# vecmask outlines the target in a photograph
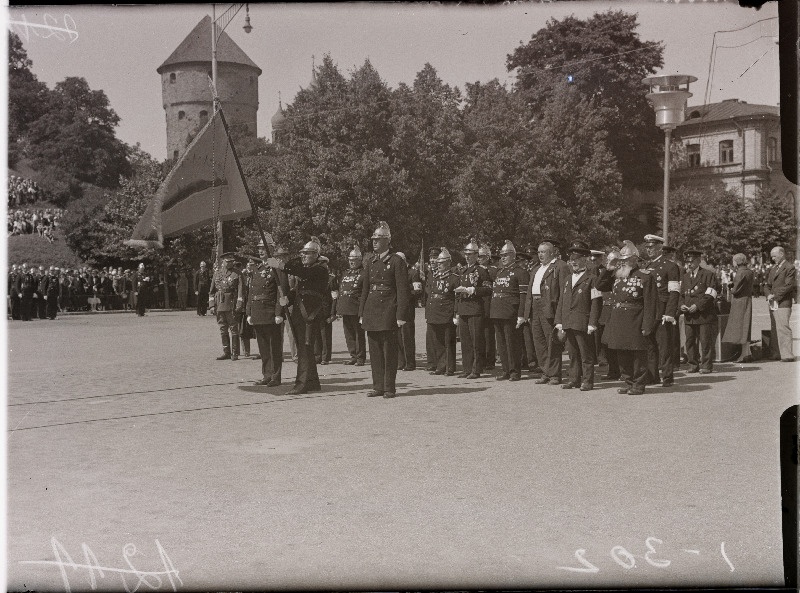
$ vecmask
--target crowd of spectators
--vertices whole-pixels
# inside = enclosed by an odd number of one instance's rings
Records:
[[[9,210],[7,216],[7,222],[8,236],[18,235],[35,234],[46,239],[52,243],[54,239],[53,231],[59,226],[64,210],[56,208],[34,209],[27,208],[25,209]]]
[[[29,179],[10,174],[8,182],[8,208],[29,204],[44,200],[46,197],[44,191],[38,186],[36,182]]]
[[[766,297],[767,293],[765,288],[768,274],[772,264],[766,263],[750,263],[747,267],[752,270],[754,275],[752,298],[762,297]],[[713,268],[722,291],[719,297],[724,300],[730,300],[729,295],[729,291],[732,285],[736,269],[733,264],[722,264]],[[794,266],[798,273],[798,278],[800,278],[800,260],[794,260]]]

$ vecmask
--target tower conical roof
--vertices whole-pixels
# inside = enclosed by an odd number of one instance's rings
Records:
[[[282,107],[282,103],[279,98],[279,107],[275,114],[271,117],[271,124],[273,129],[282,127],[285,123],[287,119],[284,111]]]
[[[211,37],[212,21],[210,16],[206,15],[194,28],[178,47],[156,71],[160,74],[169,66],[191,62],[204,62],[210,64],[212,56],[211,43]],[[251,67],[257,70],[258,76],[263,72],[224,31],[220,34],[217,44],[217,63],[225,62],[239,64]]]

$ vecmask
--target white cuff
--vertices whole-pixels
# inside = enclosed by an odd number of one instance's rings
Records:
[[[668,292],[680,292],[681,288],[681,282],[679,281],[669,281],[668,284]]]
[[[596,289],[597,288],[592,288],[591,291],[591,299],[600,298],[602,298],[602,292]]]
[[[714,298],[718,297],[717,296],[717,292],[714,288],[708,287],[705,293],[705,294],[710,295]]]

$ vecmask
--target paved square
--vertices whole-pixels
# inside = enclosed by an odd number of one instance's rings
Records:
[[[294,364],[284,363],[284,386],[272,389],[251,385],[260,375],[260,361],[214,361],[221,349],[215,320],[186,312],[154,312],[141,319],[129,314],[72,315],[52,321],[8,322],[8,587],[40,590],[141,588],[149,590],[279,588],[349,589],[496,588],[713,585],[718,586],[771,586],[783,584],[778,429],[780,414],[797,400],[797,363],[718,364],[710,376],[678,374],[674,389],[650,388],[644,396],[618,396],[615,383],[601,383],[590,393],[550,386],[434,376],[423,371],[399,372],[397,399],[365,398],[371,383],[369,368],[340,365],[347,358],[339,321],[334,334],[334,364],[319,367],[324,392],[285,397],[294,377]],[[754,336],[769,323],[763,298],[754,300]],[[417,309],[418,360],[424,356],[424,313]],[[798,339],[797,307],[792,317]]]

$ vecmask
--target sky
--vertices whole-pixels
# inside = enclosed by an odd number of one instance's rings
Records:
[[[663,74],[692,74],[699,79],[690,89],[694,96],[688,100],[689,106],[732,98],[760,104],[777,105],[779,97],[777,4],[771,1],[759,10],[739,7],[736,2],[666,2],[649,1],[606,1],[522,3],[476,7],[419,3],[403,4],[250,4],[251,34],[243,32],[245,10],[241,11],[224,30],[264,72],[259,78],[258,136],[270,137],[270,119],[277,110],[279,91],[285,106],[311,79],[312,55],[318,63],[327,52],[345,75],[368,59],[392,89],[402,82],[410,84],[427,61],[432,64],[445,82],[463,89],[465,83],[497,79],[511,86],[515,78],[506,69],[506,56],[546,25],[549,18],[562,19],[570,14],[582,19],[611,8],[638,13],[640,38],[665,43]],[[21,36],[37,77],[51,87],[68,76],[84,77],[92,89],[103,89],[121,120],[117,135],[128,144],[140,143],[142,148],[161,161],[166,157],[166,127],[158,68],[205,15],[211,15],[211,5],[113,5],[9,7],[5,14],[6,26]],[[712,68],[710,61],[715,32],[738,29],[768,19],[740,31],[716,33],[717,54]],[[68,33],[37,27],[24,27],[24,23],[69,29]],[[711,88],[707,91],[708,71],[713,72]],[[217,5],[218,15],[229,5]]]

